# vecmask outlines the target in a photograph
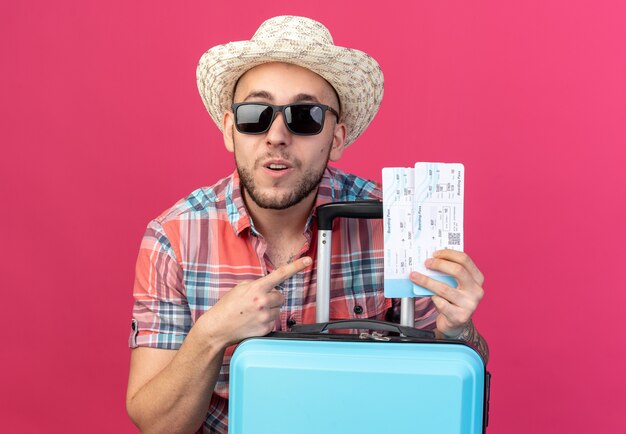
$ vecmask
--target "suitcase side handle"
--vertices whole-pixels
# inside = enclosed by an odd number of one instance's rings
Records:
[[[331,230],[333,220],[338,217],[373,219],[379,219],[383,217],[383,205],[381,201],[375,200],[361,200],[355,201],[334,202],[322,205],[317,208],[317,221],[319,230]]]
[[[363,329],[396,332],[402,336],[414,338],[425,338],[430,339],[434,338],[434,332],[426,330],[420,330],[410,327],[402,326],[398,324],[383,321],[373,320],[336,320],[338,321],[310,324],[306,324],[294,325],[291,330],[300,333],[313,333],[318,334],[333,329]]]

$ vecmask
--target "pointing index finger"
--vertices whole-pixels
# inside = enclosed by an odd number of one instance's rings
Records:
[[[308,267],[312,263],[312,259],[309,257],[304,257],[282,266],[278,268],[269,274],[257,280],[268,292],[281,283],[292,276]]]

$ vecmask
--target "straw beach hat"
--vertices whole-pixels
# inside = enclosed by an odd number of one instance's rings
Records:
[[[204,53],[199,62],[196,73],[199,92],[211,117],[221,131],[224,112],[230,109],[233,99],[234,88],[237,81],[246,71],[260,64],[271,62],[286,62],[306,68],[318,74],[333,86],[339,97],[341,107],[342,119],[347,129],[346,146],[350,145],[367,127],[374,117],[382,101],[384,82],[383,75],[379,65],[372,57],[365,53],[357,50],[336,46],[328,29],[320,23],[309,18],[293,16],[278,16],[263,22],[250,41],[238,41],[216,46]]]

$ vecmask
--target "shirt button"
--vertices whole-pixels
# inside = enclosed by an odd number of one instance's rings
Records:
[[[286,325],[290,328],[294,326],[297,322],[293,318],[289,318],[286,323]]]
[[[359,315],[363,313],[363,309],[361,305],[356,305],[353,310],[355,314]]]

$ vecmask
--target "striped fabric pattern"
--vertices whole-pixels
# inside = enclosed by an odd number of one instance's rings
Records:
[[[238,175],[234,172],[214,185],[197,190],[149,223],[142,241],[137,261],[134,290],[133,329],[129,341],[131,349],[139,346],[167,349],[178,349],[196,320],[213,306],[225,293],[242,281],[255,279],[271,272],[274,268],[266,255],[266,241],[256,230],[242,199]],[[330,319],[365,318],[399,321],[399,300],[386,299],[383,294],[383,229],[381,220],[338,219],[333,223]],[[313,257],[313,264],[278,287],[286,298],[275,326],[276,331],[289,330],[291,324],[315,323],[317,229],[313,211],[305,227],[306,242],[299,255]],[[325,172],[319,188],[314,209],[323,203],[381,198],[381,191],[377,184],[330,167]],[[226,433],[229,363],[234,347],[227,349],[202,433]],[[416,299],[415,326],[424,329],[434,329],[437,313],[429,298]]]

